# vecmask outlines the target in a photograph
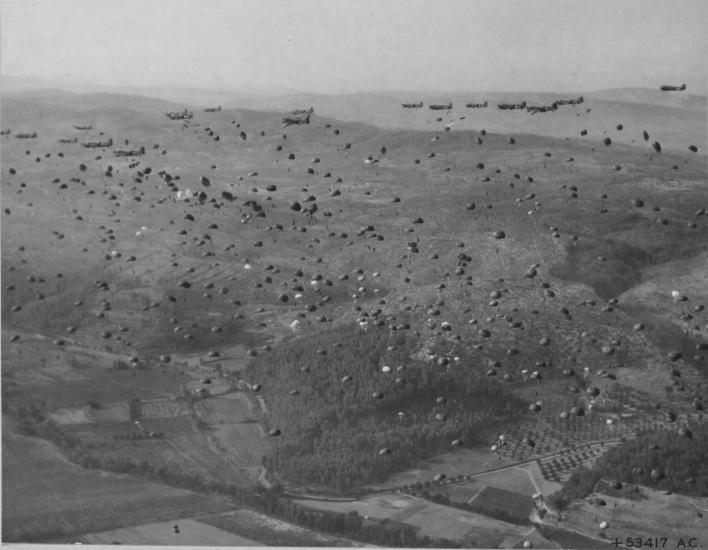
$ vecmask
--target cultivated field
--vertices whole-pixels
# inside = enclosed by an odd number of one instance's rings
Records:
[[[198,521],[242,536],[251,537],[269,546],[299,546],[360,547],[365,545],[357,542],[317,532],[304,528],[246,509],[221,514],[199,517]]]
[[[229,461],[243,468],[260,471],[261,467],[261,457],[273,446],[268,440],[261,425],[254,423],[246,423],[244,424],[220,425],[213,426],[210,431],[209,436],[212,440],[215,448],[219,450]]]
[[[299,502],[310,507],[345,512],[356,510],[360,515],[380,519],[389,519],[418,527],[421,534],[433,537],[447,538],[468,545],[486,548],[497,547],[511,548],[525,540],[533,531],[528,528],[518,526],[477,514],[443,506],[410,496],[395,493],[376,496],[352,502],[342,502],[303,500]]]
[[[190,518],[180,520],[146,524],[108,531],[94,533],[80,537],[81,541],[86,544],[98,544],[102,545],[117,544],[124,544],[138,546],[160,546],[164,545],[177,546],[262,546],[262,543]]]
[[[195,410],[198,417],[208,424],[231,424],[252,422],[255,420],[253,414],[253,405],[246,395],[240,392],[236,392],[211,399],[197,401],[195,404]]]
[[[143,419],[149,420],[161,418],[172,418],[189,414],[189,411],[186,402],[172,398],[167,399],[141,400],[140,405],[140,413]]]
[[[500,489],[512,492],[521,498],[531,496],[537,492],[536,488],[526,467],[517,467],[487,474],[476,475],[469,479],[446,484],[436,485],[428,490],[432,493],[437,493],[449,496],[450,500],[456,502],[467,502],[487,487]]]
[[[461,451],[439,455],[431,459],[424,461],[415,468],[394,474],[385,483],[371,486],[376,489],[395,488],[420,482],[432,481],[436,475],[442,473],[449,477],[473,475],[494,468],[504,467],[512,463],[503,457],[494,454],[485,449],[466,449]]]
[[[232,508],[227,503],[191,492],[141,480],[126,476],[84,469],[68,462],[53,445],[41,440],[15,435],[7,422],[3,422],[3,443],[2,448],[3,470],[3,542],[30,541],[49,541],[75,534],[140,524],[146,521],[172,520],[197,514],[223,511]]]

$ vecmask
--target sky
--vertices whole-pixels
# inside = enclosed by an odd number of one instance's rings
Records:
[[[87,82],[109,86],[177,86],[210,89],[272,92],[287,91],[330,93],[362,91],[584,91],[631,86],[655,88],[664,83],[687,83],[689,92],[706,94],[708,53],[708,0],[0,0],[0,71],[4,76],[31,77]]]

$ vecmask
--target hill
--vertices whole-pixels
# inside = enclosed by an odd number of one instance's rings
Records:
[[[366,122],[380,127],[431,130],[448,123],[453,131],[485,130],[498,133],[526,133],[561,138],[579,138],[581,130],[587,130],[587,139],[597,141],[609,135],[613,141],[640,146],[643,144],[642,132],[646,131],[666,147],[682,150],[692,144],[705,151],[706,145],[706,96],[671,94],[652,90],[631,88],[588,93],[566,94],[530,92],[508,93],[493,92],[477,93],[402,94],[397,96],[377,94],[353,94],[331,95],[301,94],[272,98],[237,99],[229,104],[235,106],[259,109],[286,110],[313,106],[318,114],[341,120]],[[583,94],[585,102],[578,106],[562,106],[556,111],[532,115],[524,111],[501,111],[496,108],[497,103],[526,101],[530,105],[550,105],[554,100],[575,98]],[[452,102],[452,110],[432,111],[427,107],[431,103],[447,103]],[[423,108],[416,110],[401,108],[401,102],[424,102]],[[470,109],[465,106],[468,102],[482,102],[487,100],[487,109]],[[621,123],[623,130],[616,130]]]
[[[288,490],[367,491],[367,485],[446,451],[461,461],[460,445],[513,462],[531,462],[634,437],[647,427],[666,428],[657,404],[686,419],[703,400],[708,319],[700,286],[708,241],[705,155],[686,148],[702,124],[688,109],[599,100],[545,114],[507,113],[491,108],[445,130],[453,115],[386,109],[385,98],[347,99],[353,122],[326,117],[316,106],[308,124],[283,127],[283,112],[233,108],[208,113],[196,108],[192,120],[171,120],[163,113],[183,107],[158,100],[49,92],[3,98],[2,175],[2,344],[4,413],[20,423],[29,418],[29,432],[77,445],[76,454],[88,465],[190,480],[197,486],[286,486]],[[643,141],[640,128],[652,123],[663,146],[661,153]],[[662,290],[676,281],[687,296],[667,304]],[[640,125],[608,126],[618,112],[637,117]],[[422,129],[383,126],[408,117]],[[691,314],[689,334],[673,326]],[[478,127],[479,120],[491,121],[504,131]],[[432,483],[420,469],[417,481]],[[297,107],[311,106],[300,96]]]
[[[706,110],[706,96],[694,93],[680,92],[667,93],[658,89],[636,88],[617,88],[611,89],[594,91],[586,94],[589,97],[608,101],[629,102],[638,103],[648,105],[655,105],[667,107],[672,107],[702,111]]]

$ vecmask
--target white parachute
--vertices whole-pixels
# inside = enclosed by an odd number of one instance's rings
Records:
[[[194,192],[190,189],[183,189],[185,190],[181,190],[177,191],[176,198],[177,201],[186,201],[194,197],[195,196]]]

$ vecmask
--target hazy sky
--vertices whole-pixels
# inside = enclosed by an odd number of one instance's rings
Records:
[[[322,92],[379,90],[584,91],[623,86],[657,87],[660,83],[687,83],[690,91],[705,93],[707,84],[708,0],[172,0],[0,0],[0,69],[3,75],[72,79],[107,85],[182,85],[219,90],[226,89],[296,90]]]

